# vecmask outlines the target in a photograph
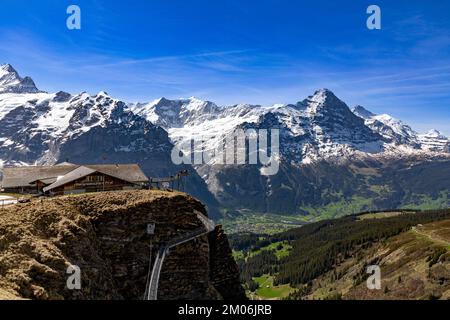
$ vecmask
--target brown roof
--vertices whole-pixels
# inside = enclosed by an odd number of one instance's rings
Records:
[[[65,175],[49,186],[45,187],[43,190],[45,192],[49,191],[64,185],[68,183],[79,179],[87,176],[98,171],[95,170],[84,166],[81,166]]]
[[[115,177],[132,183],[147,182],[149,181],[148,177],[145,175],[138,164],[120,164],[116,165],[84,165],[84,166],[95,170],[101,173]]]
[[[133,183],[148,182],[148,179],[137,164],[119,164],[119,165],[104,164],[102,165],[68,165],[46,166],[34,166],[12,167],[7,167],[3,168],[3,174],[2,187],[5,188],[30,187],[32,182],[40,181],[62,177],[80,167],[84,167]]]
[[[34,166],[12,167],[7,167],[3,168],[3,173],[2,188],[29,187],[31,183],[40,180],[52,178],[56,178],[64,175],[73,170],[77,168],[77,165],[70,165],[66,166]]]
[[[58,178],[56,177],[51,177],[53,178],[49,178],[39,179],[35,181],[30,182],[30,184],[34,184],[38,182],[40,182],[46,185],[48,185],[52,184],[57,181]]]

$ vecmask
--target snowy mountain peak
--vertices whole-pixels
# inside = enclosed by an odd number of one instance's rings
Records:
[[[163,97],[161,98],[159,98],[154,100],[149,103],[148,102],[148,106],[154,106],[160,104],[163,100],[167,100]]]
[[[446,138],[445,136],[441,134],[441,132],[435,129],[432,129],[429,131],[424,135],[423,136],[431,137],[436,138]]]
[[[450,140],[438,131],[434,129],[425,134],[420,135],[408,125],[397,119],[387,114],[377,115],[360,106],[356,106],[352,111],[357,116],[365,120],[365,125],[372,129],[373,131],[378,133],[390,143],[393,147],[402,145],[414,150],[422,150],[434,152],[441,152],[448,153],[450,149]]]
[[[193,96],[190,97],[186,100],[188,100],[193,103],[205,103],[206,101],[199,99]]]
[[[327,100],[336,98],[337,99],[333,92],[328,89],[324,88],[316,91],[312,96],[308,97],[308,99],[310,102],[314,102],[318,104],[323,104],[328,101]]]
[[[15,69],[9,64],[4,64],[0,66],[0,93],[37,93],[42,92],[37,89],[35,84],[33,80],[29,77],[21,78]]]
[[[310,96],[303,101],[303,104],[313,109],[320,108],[318,109],[326,108],[324,109],[333,108],[338,106],[340,107],[344,107],[348,109],[347,105],[336,97],[334,93],[327,89],[320,89],[315,92],[312,96]]]
[[[4,72],[5,73],[9,73],[16,72],[16,70],[9,64],[2,64],[0,67],[0,71]],[[0,75],[1,77],[1,72]]]
[[[18,81],[21,79],[20,78],[16,70],[9,64],[4,64],[0,66],[0,84],[1,86],[4,82],[6,85],[7,81],[11,82],[14,81]]]
[[[433,129],[428,132],[428,133],[421,135],[418,136],[419,141],[421,142],[422,148],[424,150],[435,152],[450,152],[450,139],[443,135],[438,131]]]
[[[129,105],[130,109],[137,114],[142,116],[151,122],[167,129],[182,127],[189,123],[192,124],[208,119],[215,118],[224,110],[212,102],[203,100],[193,97],[185,99],[170,100],[164,97],[148,103],[141,103]]]
[[[373,113],[368,110],[362,106],[360,105],[358,105],[354,107],[352,111],[353,113],[361,118],[366,119],[372,118],[373,117],[377,115]]]
[[[53,99],[53,101],[58,102],[65,102],[69,101],[72,97],[71,94],[68,93],[63,91],[60,91],[56,93]]]
[[[97,97],[101,96],[105,97],[109,97],[108,93],[104,91],[100,91],[97,95]]]
[[[201,100],[200,99],[193,97],[191,97],[186,100],[185,108],[193,110],[201,108],[211,103],[212,102]]]
[[[311,115],[320,115],[325,113],[334,114],[339,114],[352,117],[351,111],[345,103],[335,96],[333,92],[327,89],[320,89],[303,101],[296,105],[300,108],[305,108],[306,112]]]

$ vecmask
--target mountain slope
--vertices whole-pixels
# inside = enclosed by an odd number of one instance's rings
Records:
[[[175,142],[201,135],[212,136],[203,143],[204,150],[213,149],[227,135],[231,134],[236,128],[251,129],[280,129],[280,171],[274,176],[261,176],[261,166],[247,165],[217,165],[213,159],[207,164],[196,167],[200,175],[206,180],[210,190],[224,207],[282,214],[300,213],[333,216],[341,214],[351,205],[357,211],[377,208],[385,209],[415,204],[420,205],[423,198],[429,199],[439,207],[450,205],[448,197],[450,186],[447,181],[450,177],[450,158],[445,149],[436,149],[431,153],[420,142],[419,136],[408,126],[385,115],[380,117],[368,112],[369,120],[362,120],[356,109],[355,114],[330,91],[324,89],[305,100],[294,105],[285,105],[266,108],[258,106],[240,106],[238,112],[231,106],[220,113],[209,114],[213,119],[193,125],[187,124],[183,127],[169,128],[169,134]],[[444,192],[443,203],[439,204],[440,192]]]
[[[450,139],[440,133],[439,131],[435,130],[431,130],[427,133],[422,135],[419,135],[419,141],[421,142],[422,146],[423,149],[428,150],[434,152],[450,152]]]
[[[388,300],[437,299],[450,300],[450,219],[413,228],[396,236],[392,237],[381,243],[377,243],[369,247],[356,252],[350,257],[341,262],[333,271],[320,276],[312,282],[310,287],[301,298],[306,299],[323,299],[337,297],[344,299],[358,300],[379,299]],[[381,290],[369,290],[365,281],[368,276],[366,269],[368,264],[376,264],[380,266],[381,272]]]
[[[165,130],[128,110],[126,103],[112,98],[105,91],[91,96],[84,92],[75,96],[62,91],[52,94],[31,90],[17,93],[0,93],[0,165],[49,165],[65,161],[96,164],[105,163],[138,163],[149,177],[168,177],[183,169],[190,172],[186,185],[186,191],[203,200],[209,207],[212,215],[217,215],[217,204],[204,182],[190,165],[177,166],[172,163],[171,156],[173,145]],[[17,72],[9,66],[1,68],[14,77]]]
[[[392,144],[397,146],[401,145],[405,145],[416,150],[419,149],[426,151],[445,153],[449,153],[450,139],[444,136],[436,130],[431,130],[427,133],[422,135],[417,133],[409,126],[405,124],[400,120],[394,118],[386,114],[378,115],[372,113],[361,106],[357,106],[352,110],[355,114],[365,120],[365,124],[375,132],[377,132]]]
[[[359,214],[310,224],[275,235],[251,234],[232,235],[231,242],[241,269],[241,277],[250,291],[254,291],[258,286],[253,282],[262,276],[274,278],[273,286],[277,288],[288,285],[291,289],[291,299],[422,299],[437,298],[448,299],[450,292],[450,209],[420,212],[402,211]],[[367,290],[366,280],[369,276],[366,272],[368,266],[378,265],[381,269],[381,290]]]
[[[140,164],[148,175],[155,177],[170,175],[185,168],[192,172],[187,188],[211,207],[221,207],[227,211],[238,212],[244,209],[256,212],[337,216],[349,205],[357,210],[388,208],[413,205],[439,207],[449,204],[450,185],[444,181],[450,181],[450,146],[449,139],[435,132],[420,136],[406,124],[387,115],[376,115],[360,106],[352,110],[327,88],[319,90],[309,97],[297,103],[267,107],[247,104],[223,106],[193,98],[176,100],[162,98],[149,103],[129,104],[111,97],[103,91],[93,96],[86,93],[74,95],[65,92],[47,93],[37,90],[35,86],[28,86],[10,65],[3,65],[0,99],[0,165],[52,164],[63,161],[102,163],[107,162],[135,162]],[[219,152],[202,164],[177,166],[172,162],[171,153],[174,145],[191,145],[191,140],[196,139],[195,152],[216,150],[224,141],[235,133],[237,129],[279,130],[280,138],[279,171],[274,175],[267,175],[267,165],[224,165]]]

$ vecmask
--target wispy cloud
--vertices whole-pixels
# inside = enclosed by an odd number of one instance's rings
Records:
[[[379,113],[390,113],[399,118],[406,118],[421,131],[425,126],[423,120],[425,110],[434,109],[426,115],[429,127],[436,127],[450,136],[448,124],[450,120],[450,68],[449,61],[443,57],[435,62],[417,62],[412,55],[400,63],[394,53],[392,60],[370,58],[374,48],[359,49],[353,45],[321,50],[320,54],[331,59],[318,61],[285,53],[249,49],[221,50],[174,55],[153,56],[133,58],[90,50],[72,45],[73,52],[42,40],[35,34],[24,30],[16,29],[0,31],[0,59],[16,66],[20,72],[33,77],[41,89],[50,91],[65,90],[72,92],[89,91],[93,93],[104,90],[117,97],[127,101],[147,101],[163,96],[173,98],[196,96],[223,104],[254,103],[265,105],[276,103],[290,103],[297,102],[321,87],[329,88],[350,105],[363,104]],[[358,64],[352,65],[338,62],[345,56],[368,56],[367,60],[360,60]]]

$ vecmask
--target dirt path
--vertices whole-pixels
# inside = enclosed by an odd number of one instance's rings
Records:
[[[445,240],[441,238],[434,237],[428,233],[424,232],[423,230],[419,230],[417,227],[413,227],[412,230],[413,232],[426,238],[435,243],[449,247],[450,247],[450,242]]]

